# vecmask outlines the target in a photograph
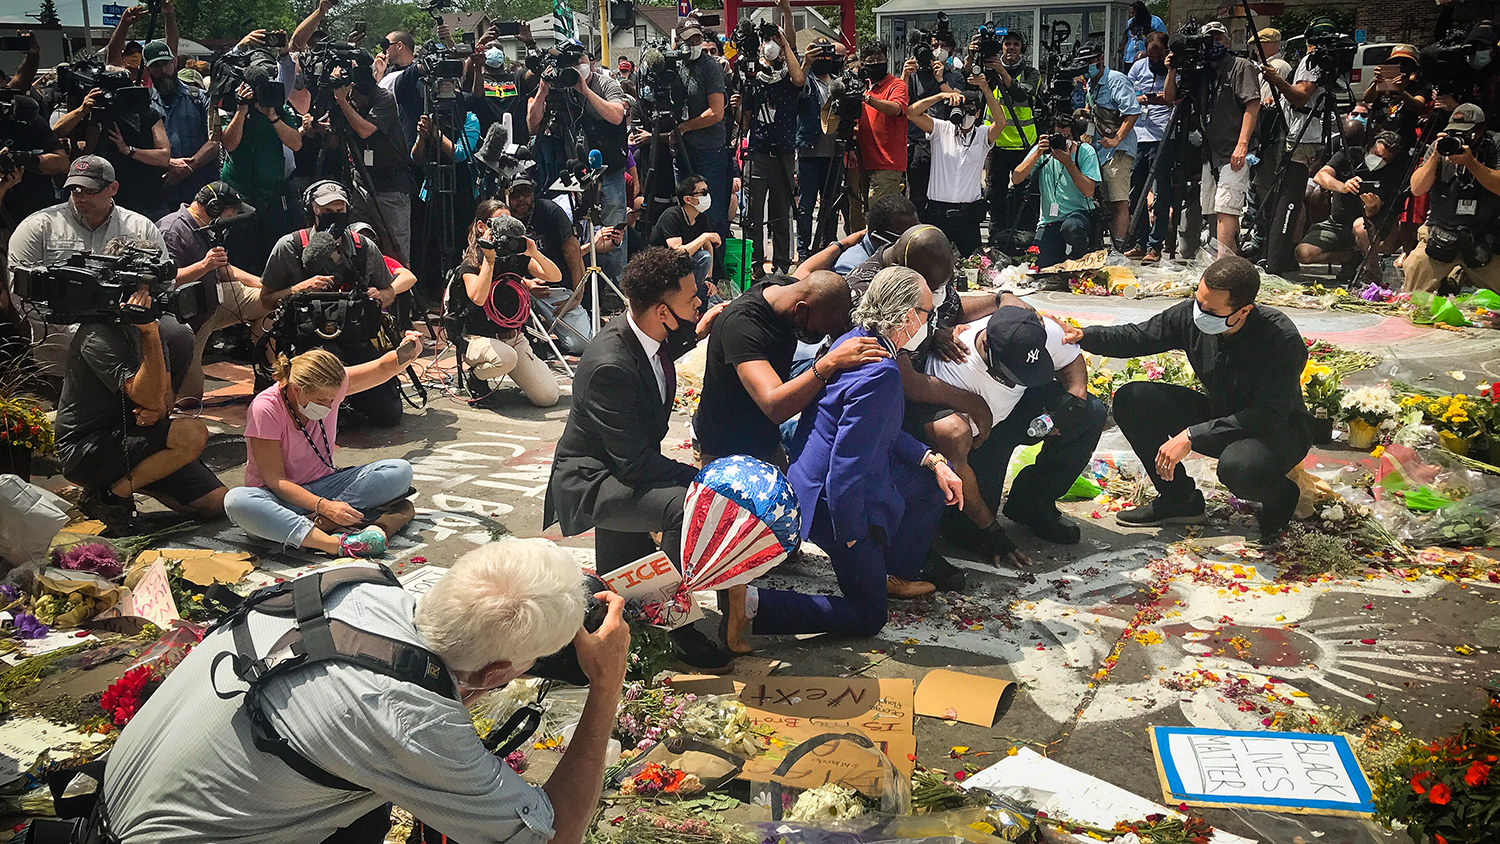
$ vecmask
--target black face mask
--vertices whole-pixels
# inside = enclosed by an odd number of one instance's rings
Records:
[[[810,345],[815,345],[821,342],[824,336],[811,330],[807,322],[804,322],[799,325],[794,324],[794,333],[798,341]]]
[[[319,213],[315,219],[315,231],[331,231],[341,233],[349,224],[349,214],[347,210],[338,212],[330,211]]]
[[[668,329],[668,335],[663,343],[662,352],[671,360],[677,360],[697,346],[696,323],[681,316],[668,304],[668,309],[677,321],[676,327]]]
[[[1153,74],[1158,75],[1164,75],[1168,69],[1166,66],[1164,61],[1159,61],[1148,59],[1148,66]]]
[[[889,67],[888,62],[880,62],[863,65],[862,74],[866,79],[872,83],[877,83],[885,79],[889,74]]]

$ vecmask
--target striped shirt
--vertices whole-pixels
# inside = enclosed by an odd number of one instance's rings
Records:
[[[291,770],[279,757],[255,749],[242,696],[221,700],[214,688],[227,692],[245,689],[224,661],[210,678],[210,665],[220,653],[233,650],[228,630],[215,632],[185,658],[124,730],[110,756],[103,793],[113,827],[122,842],[248,844],[319,841],[390,800],[463,844],[544,844],[552,837],[553,810],[546,795],[485,751],[466,710],[459,703],[371,670],[327,662],[273,681],[266,690],[267,709],[276,728],[298,752],[328,772],[371,789],[354,793],[317,785]],[[326,604],[328,615],[360,629],[426,647],[413,624],[415,596],[387,585],[355,584],[335,591]],[[292,625],[290,620],[252,612],[248,622],[259,656]]]

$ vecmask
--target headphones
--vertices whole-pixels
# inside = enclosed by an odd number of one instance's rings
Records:
[[[302,196],[302,206],[308,220],[312,220],[315,216],[313,205],[313,199],[315,192],[321,187],[329,184],[338,185],[342,190],[343,186],[342,183],[334,179],[325,179],[314,182],[306,188]]]
[[[204,188],[210,195],[209,202],[203,203],[207,213],[211,219],[217,219],[226,209],[226,203],[214,187],[213,183],[208,183]]]

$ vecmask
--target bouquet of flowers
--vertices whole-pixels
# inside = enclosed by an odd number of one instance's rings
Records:
[[[620,783],[619,794],[627,796],[653,797],[663,794],[677,796],[690,796],[703,792],[703,785],[697,776],[653,762],[646,765],[633,775],[627,777]]]
[[[1436,844],[1477,844],[1494,841],[1494,831],[1500,820],[1500,776],[1491,776],[1492,769],[1500,760],[1500,704],[1493,701],[1479,715],[1479,724],[1465,723],[1452,735],[1425,745],[1413,742],[1398,762],[1375,774],[1376,818],[1389,825],[1394,822],[1405,823],[1411,840],[1417,844],[1430,840]]]
[[[1301,383],[1306,403],[1316,417],[1332,419],[1336,418],[1342,408],[1342,401],[1345,394],[1340,387],[1338,377],[1330,366],[1319,363],[1310,356],[1301,375]]]
[[[9,446],[28,448],[38,454],[50,454],[54,451],[55,441],[53,427],[39,401],[30,395],[0,396],[0,447]]]
[[[1356,419],[1371,427],[1378,427],[1388,420],[1392,420],[1401,413],[1401,408],[1395,399],[1390,385],[1381,384],[1376,386],[1361,387],[1350,390],[1342,398],[1339,405],[1346,418],[1352,420]]]
[[[1468,439],[1486,432],[1485,423],[1489,415],[1489,407],[1463,394],[1432,397],[1418,404],[1426,420],[1437,431],[1459,439]]]
[[[745,758],[757,756],[765,745],[765,737],[755,730],[743,705],[736,699],[726,696],[702,696],[680,693],[668,687],[651,687],[639,681],[625,686],[617,715],[614,735],[626,749],[644,749],[675,734],[688,735]]]

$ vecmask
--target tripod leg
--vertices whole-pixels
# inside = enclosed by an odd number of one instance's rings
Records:
[[[550,333],[543,326],[534,309],[529,315],[530,324],[538,331],[545,340],[558,361],[562,363],[565,370],[570,378],[574,376],[574,371],[554,341]]]

